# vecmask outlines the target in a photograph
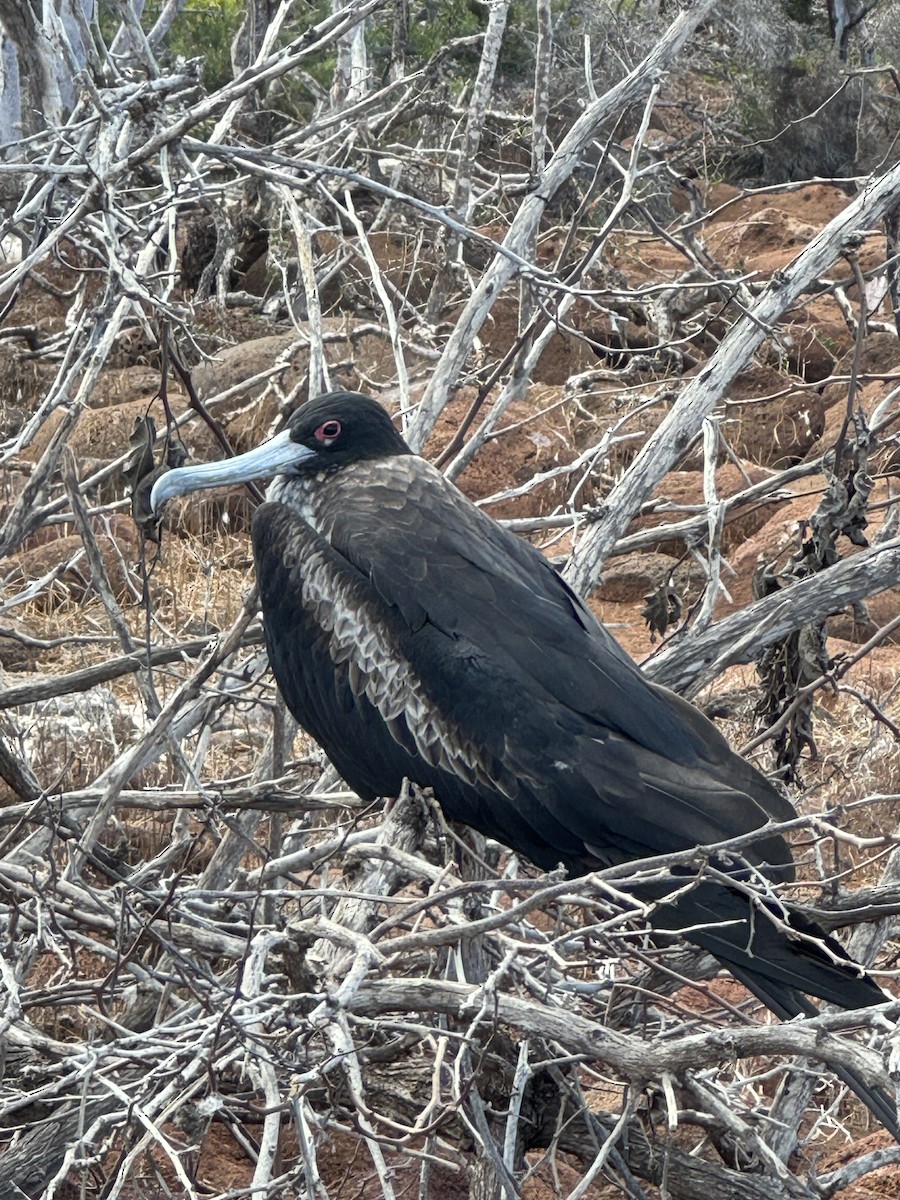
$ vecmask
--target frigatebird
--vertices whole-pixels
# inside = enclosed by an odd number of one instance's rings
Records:
[[[760,833],[736,855],[714,855],[712,872],[678,884],[647,881],[631,889],[643,901],[661,902],[677,886],[677,897],[655,909],[654,924],[706,949],[781,1019],[817,1012],[807,993],[851,1010],[890,999],[840,945],[797,908],[777,901],[772,886],[793,880],[794,862],[786,839],[766,826],[795,818],[794,807],[763,774],[731,750],[715,726],[684,699],[650,682],[541,553],[481,512],[423,458],[414,455],[377,401],[356,393],[334,391],[295,410],[283,431],[254,450],[229,460],[172,469],[154,483],[151,509],[192,490],[252,480],[273,479],[251,528],[270,664],[288,707],[301,726],[317,740],[347,784],[365,800],[398,796],[405,779],[432,790],[449,820],[464,823],[526,856],[541,868],[581,873]],[[848,1070],[841,1075],[900,1141],[895,1105]]]

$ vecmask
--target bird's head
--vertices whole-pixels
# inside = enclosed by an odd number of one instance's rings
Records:
[[[372,398],[356,393],[341,391],[323,395],[303,405],[292,414],[284,430],[262,445],[239,456],[216,462],[186,466],[166,472],[155,482],[150,499],[151,510],[156,513],[171,498],[197,490],[257,480],[267,480],[279,475],[298,476],[338,468],[348,463],[369,459],[377,459],[412,453],[393,425],[387,412]]]

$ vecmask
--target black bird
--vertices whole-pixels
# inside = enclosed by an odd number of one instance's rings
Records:
[[[646,679],[609,633],[536,549],[494,523],[407,445],[376,401],[356,393],[334,392],[301,406],[273,440],[235,459],[169,471],[153,486],[151,509],[192,490],[254,479],[275,479],[253,519],[252,538],[271,666],[287,705],[301,726],[317,740],[347,783],[364,799],[397,796],[405,778],[434,791],[448,819],[468,824],[550,870],[561,863],[574,874],[727,840],[796,816],[792,806],[761,773],[733,752],[713,725],[689,703]],[[706,949],[781,1019],[817,1012],[805,992],[852,1010],[890,999],[840,945],[800,912],[763,895],[766,883],[793,879],[793,858],[784,837],[765,832],[743,850],[743,862],[723,858],[712,865],[735,883],[702,878],[656,912],[655,922]],[[887,1096],[848,1072],[842,1076],[900,1141],[895,1105]],[[671,882],[632,889],[643,900],[660,900],[672,890]]]

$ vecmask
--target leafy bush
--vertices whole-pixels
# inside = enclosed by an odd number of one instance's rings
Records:
[[[243,20],[245,12],[244,0],[190,0],[176,18],[168,35],[168,47],[172,56],[180,56],[186,59],[203,58],[203,83],[211,91],[221,87],[232,78],[231,46]]]

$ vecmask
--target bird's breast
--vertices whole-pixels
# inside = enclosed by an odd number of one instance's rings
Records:
[[[287,590],[284,579],[273,577],[264,582],[265,564],[258,564],[265,608],[272,610],[284,604],[286,590],[303,610],[304,625],[325,648],[334,669],[336,682],[347,685],[358,703],[372,705],[395,741],[411,754],[420,756],[429,766],[448,771],[468,784],[490,783],[491,768],[486,751],[434,702],[419,674],[407,643],[408,631],[358,572],[346,565],[322,536],[315,533],[311,522],[291,520],[283,511],[278,522],[291,530],[290,536],[282,541],[282,560],[289,573]]]

